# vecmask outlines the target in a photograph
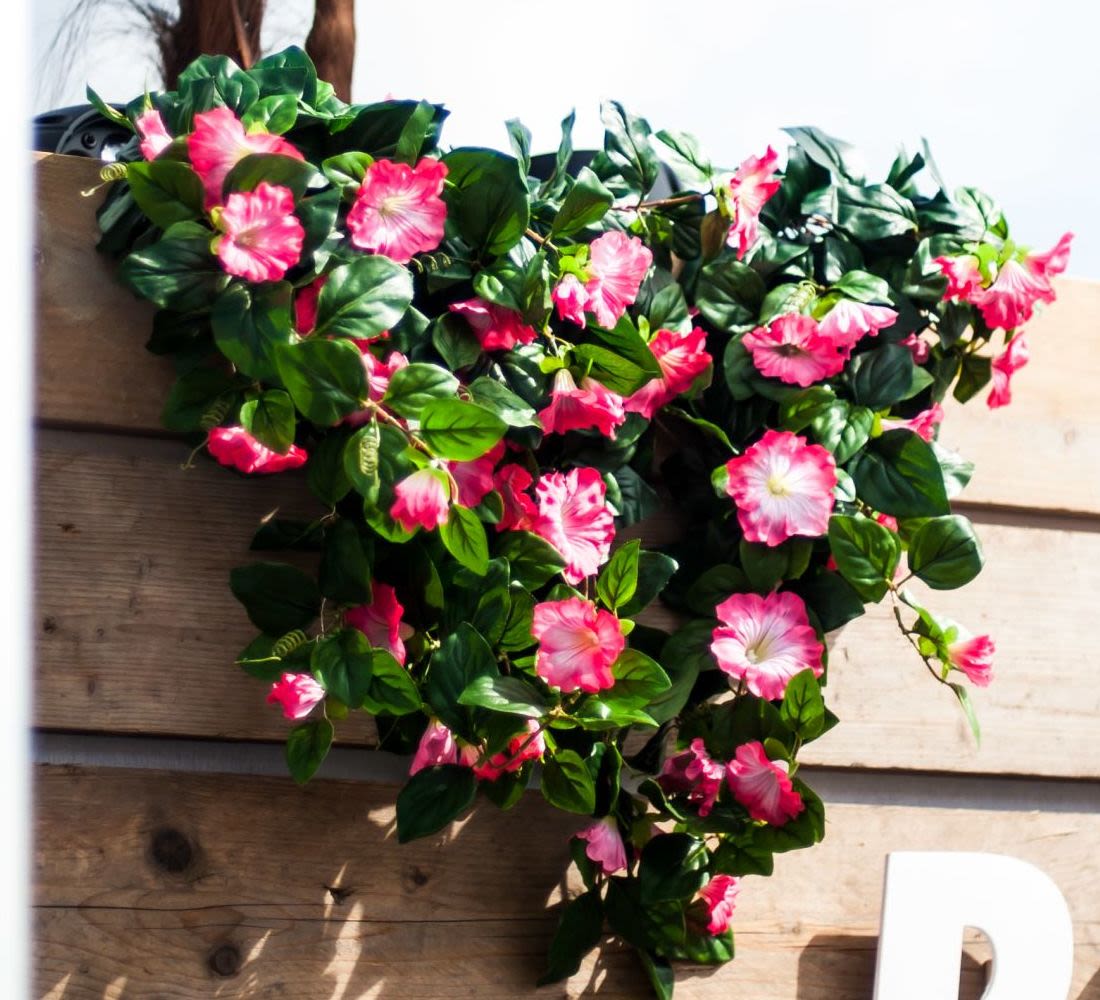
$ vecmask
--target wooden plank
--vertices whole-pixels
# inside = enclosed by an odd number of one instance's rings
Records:
[[[39,769],[36,828],[37,998],[293,996],[298,1000],[395,996],[415,998],[577,996],[630,996],[647,995],[629,957],[610,947],[567,984],[535,993],[532,982],[541,970],[568,857],[565,841],[582,820],[556,813],[531,794],[508,814],[480,807],[468,820],[429,840],[401,846],[393,839],[393,787],[323,780],[299,791],[286,779],[44,767]],[[677,996],[681,1000],[716,1000],[733,995],[768,1000],[862,1000],[869,996],[885,854],[890,851],[944,849],[1006,852],[1040,865],[1064,891],[1075,923],[1077,967],[1072,1000],[1100,999],[1100,864],[1095,851],[1100,825],[1097,811],[1040,813],[981,808],[840,804],[829,807],[827,838],[817,848],[780,857],[773,879],[745,879],[736,916],[738,959],[722,970],[679,968]],[[983,979],[982,969],[967,961],[964,996],[977,998]]]
[[[241,676],[231,662],[253,633],[225,583],[231,567],[250,560],[247,543],[258,520],[287,495],[288,480],[244,480],[204,461],[185,473],[178,468],[185,451],[171,442],[145,442],[138,450],[130,439],[51,433],[42,439],[39,461],[37,617],[38,675],[37,724],[54,729],[170,734],[241,739],[281,739],[286,725],[263,701],[262,686]],[[1081,521],[1046,519],[1023,525],[987,516],[978,525],[987,550],[988,568],[971,586],[955,594],[929,596],[930,607],[946,609],[976,632],[991,631],[999,643],[995,684],[974,696],[986,735],[979,750],[951,697],[931,680],[882,607],[847,627],[833,650],[828,695],[843,724],[806,751],[810,762],[840,766],[1100,777],[1100,745],[1095,737],[1100,698],[1093,665],[1080,651],[1090,648],[1093,595],[1100,591],[1100,532],[1081,530]],[[372,738],[368,724],[341,724],[340,738],[354,742]],[[286,513],[312,511],[305,489],[291,489]],[[672,530],[667,520],[647,524],[646,537],[667,538]],[[656,611],[650,621],[668,625],[668,612]]]
[[[52,155],[40,158],[38,169],[37,311],[38,315],[38,415],[51,423],[160,432],[160,412],[172,377],[170,364],[143,351],[152,311],[114,283],[111,264],[93,249],[96,238],[94,212],[102,194],[84,198],[80,192],[98,183],[97,164],[87,159]],[[1059,302],[1036,319],[1029,330],[1033,362],[1016,377],[1014,405],[991,414],[979,400],[964,415],[952,412],[941,439],[978,463],[978,472],[966,496],[969,501],[1014,507],[1100,513],[1100,411],[1070,386],[1090,386],[1100,381],[1100,352],[1087,346],[1095,344],[1100,313],[1100,283],[1066,280],[1058,281]]]

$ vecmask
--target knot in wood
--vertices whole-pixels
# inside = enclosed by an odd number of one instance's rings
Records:
[[[241,955],[239,949],[234,944],[223,944],[214,950],[209,956],[208,965],[212,972],[221,977],[231,977],[239,971],[241,963]]]
[[[175,874],[183,873],[194,861],[194,849],[188,837],[175,828],[162,828],[153,833],[151,848],[152,856],[156,865],[165,871]]]

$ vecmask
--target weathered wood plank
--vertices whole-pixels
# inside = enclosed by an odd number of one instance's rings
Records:
[[[553,926],[552,907],[560,898],[567,839],[580,820],[555,812],[531,794],[509,814],[479,808],[465,823],[426,841],[399,847],[393,837],[393,787],[322,780],[300,791],[285,779],[46,767],[39,769],[36,850],[38,998],[277,996],[311,998],[579,996],[603,981],[599,996],[646,996],[629,957],[612,947],[567,984],[536,993],[533,988]],[[995,809],[839,804],[830,806],[827,838],[815,850],[782,856],[772,879],[745,879],[736,917],[738,959],[720,972],[685,967],[678,972],[678,998],[712,1000],[732,995],[772,1000],[863,1000],[869,995],[885,853],[894,850],[954,849],[1008,852],[1042,866],[1065,892],[1074,919],[1078,958],[1073,1000],[1100,999],[1100,868],[1096,854],[1100,814],[1092,812],[1027,813]],[[978,996],[983,972],[972,962],[966,964],[967,998]]]
[[[153,312],[114,282],[111,264],[94,250],[96,236],[94,212],[102,193],[84,198],[80,192],[98,183],[96,162],[74,157],[46,156],[38,164],[37,314],[38,318],[38,415],[47,422],[158,433],[160,412],[172,377],[170,364],[143,351]],[[1100,283],[1067,280],[1058,282],[1060,301],[1035,320],[1030,329],[1033,363],[1016,377],[1014,405],[991,414],[979,401],[965,414],[953,413],[943,432],[943,441],[978,462],[979,470],[967,494],[967,500],[1005,506],[1100,513],[1100,412],[1066,387],[1094,385],[1100,380],[1100,352],[1082,346],[1095,343],[1100,312]]]
[[[229,569],[251,558],[246,547],[255,524],[287,494],[288,480],[244,480],[204,460],[185,473],[177,465],[185,450],[169,442],[134,443],[130,439],[49,433],[42,440],[39,459],[37,618],[38,672],[37,724],[46,728],[258,739],[282,739],[286,724],[263,701],[261,685],[241,676],[231,661],[254,632],[226,587]],[[1100,777],[1100,745],[1095,736],[1100,697],[1093,666],[1080,651],[1090,648],[1093,595],[1100,591],[1100,532],[1080,530],[1080,521],[1051,519],[1016,526],[995,518],[978,524],[989,557],[986,570],[970,587],[952,595],[931,595],[930,606],[949,609],[975,632],[992,631],[999,644],[996,682],[974,696],[986,731],[983,746],[975,747],[960,713],[947,693],[936,685],[900,636],[884,608],[850,625],[838,639],[832,658],[828,696],[843,724],[807,751],[811,762],[842,766]],[[365,724],[343,724],[341,738],[368,741],[373,731]],[[312,511],[305,489],[292,493],[287,513]],[[654,522],[645,533],[650,537],[668,536],[668,523]],[[668,622],[658,610],[654,623]]]

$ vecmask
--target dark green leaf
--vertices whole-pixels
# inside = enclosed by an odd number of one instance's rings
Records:
[[[419,434],[437,456],[456,461],[470,461],[481,457],[498,442],[507,430],[507,425],[495,414],[482,406],[457,399],[441,399],[428,402],[422,409],[419,416]]]
[[[521,239],[529,223],[530,211],[526,183],[516,159],[488,149],[467,148],[455,150],[444,157],[448,175],[444,198],[448,205],[448,222],[454,224],[463,238],[478,251],[496,256],[503,255]]]
[[[140,296],[163,308],[170,308],[180,312],[188,312],[205,308],[229,281],[229,275],[224,272],[210,248],[211,233],[202,227],[187,223],[179,223],[157,243],[131,253],[123,260],[119,270],[119,280]]]
[[[638,873],[640,898],[644,903],[689,899],[706,883],[708,856],[704,842],[684,833],[658,834],[648,842],[642,852]]]
[[[598,944],[603,932],[603,910],[599,891],[593,888],[567,903],[562,910],[560,922],[550,946],[548,969],[536,984],[541,986],[568,978],[577,972],[584,956]]]
[[[132,195],[138,206],[153,223],[162,229],[166,229],[175,223],[202,217],[204,192],[200,178],[187,164],[171,160],[157,160],[150,162],[134,162],[127,165],[127,177]]]
[[[658,698],[670,689],[671,682],[667,674],[657,662],[637,649],[627,648],[616,660],[612,666],[612,671],[615,682],[612,688],[608,691],[607,696],[620,703],[632,703],[643,709],[652,701]]]
[[[476,574],[484,574],[488,566],[488,544],[484,525],[472,510],[455,504],[450,509],[447,520],[439,527],[440,538],[447,549],[456,560]]]
[[[326,528],[322,557],[319,570],[320,590],[325,597],[345,604],[366,604],[372,600],[371,573],[371,554],[370,543],[352,519],[340,518]]]
[[[786,687],[780,709],[781,718],[800,739],[807,743],[823,733],[825,725],[825,706],[818,681],[811,669],[806,669],[792,677]]]
[[[534,409],[497,379],[487,376],[481,376],[473,381],[468,387],[474,402],[493,413],[510,427],[542,427]]]
[[[295,338],[291,322],[291,286],[286,281],[255,286],[234,283],[216,299],[211,310],[211,324],[218,349],[244,374],[263,381],[273,381],[277,375],[276,351],[279,345],[290,345]]]
[[[542,794],[551,805],[563,810],[584,815],[591,815],[595,808],[596,797],[594,776],[582,758],[573,750],[559,750],[544,760],[541,781]]]
[[[406,268],[383,256],[366,255],[331,270],[318,298],[315,335],[323,334],[360,339],[370,338],[390,329],[400,321],[411,303],[413,290],[411,274]]]
[[[729,257],[722,257],[704,266],[700,272],[696,292],[696,304],[706,319],[720,330],[733,333],[749,330],[756,325],[766,289],[763,281],[754,269]]]
[[[459,765],[443,765],[423,769],[412,776],[398,795],[396,806],[398,841],[403,843],[438,832],[469,809],[476,797],[477,780],[471,768]]]
[[[603,218],[614,200],[612,194],[589,167],[583,167],[553,221],[550,234],[551,238],[572,234],[593,225]]]
[[[839,571],[865,602],[877,602],[883,598],[891,582],[901,554],[901,544],[897,534],[873,520],[862,515],[852,516],[834,514],[830,519],[828,532],[830,547]]]
[[[420,711],[423,706],[417,686],[407,670],[387,651],[375,648],[372,654],[372,676],[362,706],[374,715],[385,714],[400,716]]]
[[[907,348],[899,344],[885,344],[854,357],[849,365],[848,370],[853,396],[856,402],[873,410],[885,409],[908,396],[913,379],[914,367],[912,354]]]
[[[306,627],[315,619],[319,611],[321,598],[314,580],[299,569],[285,564],[269,562],[259,562],[233,569],[230,575],[230,587],[235,597],[241,602],[253,624],[270,635],[280,636],[292,630]]]
[[[549,711],[550,704],[532,684],[519,677],[510,677],[483,675],[475,678],[459,697],[459,704],[486,708],[496,712],[539,719]]]
[[[452,399],[456,397],[459,383],[453,374],[436,365],[421,363],[413,363],[395,372],[391,378],[383,401],[387,407],[407,418],[417,419],[426,404],[437,399]]]
[[[333,739],[334,732],[332,723],[326,717],[305,722],[295,727],[288,735],[286,747],[286,759],[290,773],[298,784],[304,784],[312,778],[329,752]]]
[[[906,429],[895,429],[885,433],[873,441],[869,447],[854,458],[849,468],[861,499],[877,510],[898,517],[940,516],[950,513],[941,469],[932,448],[916,434]]]
[[[597,593],[601,601],[613,611],[630,601],[637,589],[639,556],[641,542],[635,538],[617,549],[600,573],[597,582]]]
[[[211,416],[215,416],[214,423],[220,423],[222,419],[217,419],[219,411],[226,417],[232,416],[232,403],[238,392],[235,381],[226,371],[214,368],[198,367],[181,376],[174,384],[168,395],[162,415],[162,422],[168,430],[182,432],[205,430]]]
[[[508,531],[498,538],[497,554],[509,560],[513,579],[529,590],[534,590],[542,586],[565,566],[565,560],[552,545],[539,536],[527,531]]]
[[[372,677],[372,657],[370,644],[364,634],[356,629],[345,628],[321,639],[314,645],[311,660],[311,668],[315,677],[327,692],[350,708],[359,708],[362,704]]]
[[[983,565],[983,556],[979,541],[969,520],[958,515],[927,519],[914,533],[909,544],[908,562],[913,573],[934,589],[954,589],[965,585],[977,576]]]
[[[294,440],[295,428],[295,409],[289,395],[282,390],[272,389],[243,404],[240,411],[241,425],[262,444],[280,454],[286,454]]]
[[[295,345],[276,347],[276,360],[279,374],[298,410],[309,420],[321,427],[332,426],[359,409],[367,395],[366,377],[359,349],[350,342],[312,337]]]

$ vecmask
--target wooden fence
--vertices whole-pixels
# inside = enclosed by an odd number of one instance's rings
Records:
[[[342,749],[304,791],[277,773],[283,722],[231,662],[253,631],[226,589],[228,569],[245,560],[250,529],[277,504],[310,510],[306,493],[287,503],[287,481],[244,481],[206,463],[183,473],[184,445],[161,432],[158,415],[172,376],[169,365],[141,351],[152,312],[116,286],[94,245],[95,163],[50,155],[38,162],[37,321],[37,726],[36,881],[37,997],[53,1000],[284,997],[300,1000],[388,998],[644,997],[646,989],[628,952],[609,945],[566,984],[534,991],[563,887],[567,839],[578,824],[531,794],[510,814],[483,808],[445,834],[405,847],[394,842],[393,782],[366,779],[387,772],[367,724],[340,726]],[[929,679],[885,615],[875,614],[848,627],[833,654],[828,700],[843,722],[807,758],[827,805],[827,836],[821,847],[780,857],[773,879],[746,879],[736,916],[738,959],[723,970],[683,968],[676,997],[769,1000],[853,1000],[870,997],[884,857],[892,849],[998,850],[1035,862],[1054,878],[1070,902],[1078,944],[1073,1000],[1100,1000],[1100,668],[1093,633],[1100,582],[1100,415],[1088,388],[1100,384],[1100,284],[1060,282],[1060,301],[1031,326],[1032,363],[1014,381],[1016,402],[1005,410],[949,414],[942,439],[979,463],[963,507],[978,525],[988,557],[982,577],[950,600],[955,617],[998,638],[997,681],[974,697],[986,736],[976,749],[958,710]],[[981,994],[985,952],[976,940],[964,960],[964,997]]]

